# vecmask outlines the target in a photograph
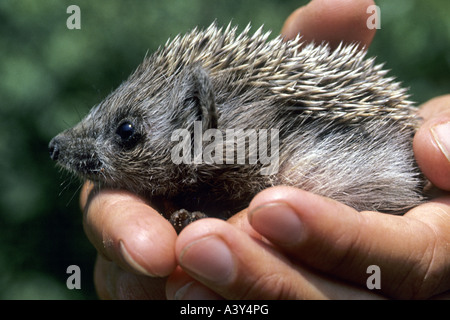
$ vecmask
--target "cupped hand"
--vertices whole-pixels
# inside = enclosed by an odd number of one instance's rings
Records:
[[[244,214],[234,222],[241,228],[212,219],[194,224],[185,229],[177,242],[177,257],[181,266],[171,276],[167,284],[167,297],[182,299],[196,298],[297,299],[335,298],[339,299],[392,298],[450,298],[450,157],[450,94],[430,100],[421,107],[420,112],[425,121],[414,138],[414,151],[419,166],[434,186],[440,188],[440,195],[431,201],[413,209],[403,216],[395,216],[372,212],[358,212],[340,203],[304,191],[286,187],[271,188],[257,195],[250,205],[248,219]],[[326,2],[318,0],[294,12],[285,23],[282,33],[291,38],[300,30],[306,40],[327,40],[336,46],[340,39],[358,39],[366,47],[375,35],[367,29],[347,37],[354,30],[353,23],[358,20],[358,14],[351,10],[341,10],[348,5],[354,5],[354,1],[332,1]],[[370,266],[379,267],[380,289],[368,290],[368,282],[373,271]],[[337,38],[334,28],[326,24],[335,24],[344,34]],[[372,4],[370,1],[357,2],[363,9]],[[208,252],[222,253],[222,257],[208,256]],[[337,10],[339,15],[325,16]],[[201,250],[202,246],[208,247],[208,251]],[[359,14],[359,26],[363,17]],[[222,276],[212,277],[214,273]]]
[[[388,215],[376,212],[359,212],[341,203],[301,190],[289,187],[276,187],[266,190],[256,196],[249,206],[248,220],[250,225],[260,236],[252,236],[231,224],[214,219],[196,222],[186,228],[180,235],[175,247],[180,267],[169,279],[167,286],[168,297],[182,299],[219,296],[230,299],[363,299],[379,298],[424,299],[450,294],[450,196],[438,198],[413,209],[403,216]],[[369,290],[373,266],[377,267],[380,289]]]
[[[98,252],[94,278],[98,296],[105,299],[161,299],[165,297],[164,289],[165,279],[176,267],[176,258],[174,252],[174,248],[177,235],[171,224],[142,199],[126,191],[114,190],[107,190],[95,191],[91,183],[87,182],[82,189],[80,202],[84,212],[83,219],[85,233]]]
[[[258,195],[249,206],[249,214],[245,211],[226,222],[214,219],[204,219],[189,226],[177,237],[171,225],[145,201],[125,191],[104,190],[90,193],[88,183],[81,196],[86,234],[99,253],[95,269],[95,283],[100,298],[130,298],[147,299],[172,298],[336,298],[340,299],[397,297],[428,298],[448,291],[449,275],[448,249],[449,219],[449,200],[447,195],[414,209],[403,217],[366,212],[358,213],[343,204],[299,190],[283,187],[269,189]],[[347,0],[324,1],[316,0],[293,13],[283,28],[283,34],[290,38],[300,30],[306,40],[329,41],[333,47],[341,40],[348,42],[359,42],[367,48],[375,32],[366,28],[366,9],[373,1]],[[417,160],[423,171],[434,184],[444,190],[449,190],[450,163],[442,151],[450,144],[435,139],[449,131],[435,126],[450,122],[444,96],[425,105],[423,115],[427,120],[417,134],[413,144]],[[369,264],[379,266],[381,271],[381,289],[369,291],[365,282],[370,275],[366,272]]]
[[[108,190],[92,193],[90,184],[86,184],[81,195],[81,205],[84,210],[84,229],[90,240],[99,252],[95,269],[95,282],[98,294],[102,298],[156,298],[155,293],[163,292],[164,288],[160,288],[163,281],[155,279],[167,276],[174,270],[176,265],[175,248],[176,235],[169,223],[142,199],[126,191]],[[306,41],[329,41],[333,46],[337,46],[338,41],[359,42],[364,46],[368,46],[373,37],[375,30],[369,30],[365,27],[366,11],[367,6],[374,4],[372,0],[359,0],[347,1],[341,0],[331,1],[315,0],[306,6],[294,12],[288,19],[283,28],[282,34],[288,38],[293,37],[300,31]],[[238,223],[246,224],[245,220],[233,219]],[[153,282],[158,289],[154,289]]]
[[[236,217],[234,225],[211,219],[188,226],[181,234],[176,244],[177,257],[181,266],[169,279],[166,292],[170,298],[186,299],[198,297],[244,299],[313,299],[329,298],[336,299],[396,298],[405,299],[450,298],[450,192],[450,94],[432,99],[421,106],[420,113],[425,121],[414,137],[414,151],[419,165],[432,184],[440,189],[440,193],[436,198],[413,209],[402,216],[389,215],[376,212],[359,212],[341,203],[298,189],[287,187],[274,187],[261,192],[251,202],[247,216]],[[380,289],[369,290],[367,282],[372,274],[371,265],[379,268]]]

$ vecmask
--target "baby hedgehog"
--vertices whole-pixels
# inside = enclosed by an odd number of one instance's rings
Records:
[[[300,37],[288,42],[281,37],[268,41],[270,32],[264,33],[260,27],[252,36],[248,25],[239,35],[236,27],[219,28],[214,23],[205,30],[195,29],[183,36],[177,36],[144,60],[134,73],[102,102],[94,107],[80,123],[54,137],[48,146],[51,158],[67,169],[103,188],[117,188],[126,189],[145,197],[180,230],[189,222],[205,216],[226,218],[247,206],[254,195],[265,188],[277,185],[290,185],[340,201],[358,210],[371,210],[400,214],[424,201],[424,180],[414,159],[412,148],[412,138],[420,121],[406,91],[372,59],[364,59],[365,53],[355,45],[341,46],[333,51],[326,45],[303,44]]]

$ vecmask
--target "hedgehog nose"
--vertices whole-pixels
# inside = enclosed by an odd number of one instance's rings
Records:
[[[58,160],[60,150],[57,139],[55,138],[53,138],[50,142],[48,148],[50,156],[51,159],[55,161]]]

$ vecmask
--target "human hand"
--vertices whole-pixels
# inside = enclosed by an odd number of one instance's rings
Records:
[[[300,190],[284,187],[268,189],[256,196],[250,205],[249,225],[244,214],[238,223],[245,232],[223,222],[210,219],[188,226],[177,240],[176,253],[181,266],[171,276],[167,284],[167,297],[180,299],[199,298],[265,299],[372,298],[450,298],[450,196],[446,191],[450,191],[450,95],[433,99],[421,106],[421,114],[425,121],[414,138],[414,151],[419,165],[429,180],[442,191],[440,197],[411,210],[402,217],[372,212],[358,212],[340,203]],[[312,1],[309,6],[299,9],[287,20],[283,32],[289,36],[292,27],[307,30],[300,25],[311,23],[301,15],[319,10],[322,1]],[[381,273],[381,289],[372,291],[366,290],[367,268],[371,265],[379,266]],[[363,42],[369,44],[373,35],[368,30],[366,35],[359,33]],[[352,1],[341,1],[342,5]]]
[[[163,298],[165,278],[158,278],[170,274],[176,264],[176,258],[174,252],[168,248],[175,245],[176,237],[170,225],[157,213],[143,201],[126,192],[112,191],[103,191],[93,197],[85,214],[85,230],[89,237],[100,253],[96,266],[95,279],[97,289],[100,297],[105,298]],[[278,256],[281,262],[286,261],[292,264],[286,257],[287,253],[277,247],[273,248],[261,242],[261,237],[249,227],[245,213],[240,219],[236,217],[233,222],[258,240],[250,240],[273,252],[274,256]],[[318,276],[311,280],[307,273],[299,280],[305,297],[317,297],[326,296],[326,291],[314,290],[314,282],[323,281]],[[322,10],[323,14],[320,18],[327,22],[326,11],[335,18],[337,13],[342,14],[342,29],[351,33],[351,24],[346,24],[347,18],[355,15],[353,11],[358,7],[354,5],[336,11],[330,10]],[[219,297],[212,289],[216,290],[214,286],[209,289],[195,281],[185,289],[183,295],[187,297],[197,289],[197,297]],[[358,298],[369,297],[370,295],[359,296],[366,293],[362,289],[350,287],[343,291],[341,287],[341,283],[330,279],[330,284],[322,282],[325,287],[331,289],[340,294],[346,291],[346,297],[351,297],[356,292]],[[176,280],[184,281],[186,274],[177,269],[172,276],[167,289],[168,295],[173,297],[176,288]],[[362,42],[368,45],[373,37],[373,32],[366,29],[366,33],[362,33]],[[197,223],[196,228],[204,223],[205,227],[218,221],[209,219]],[[320,0],[312,1],[316,5],[315,9],[311,4],[308,10],[315,10],[324,5]],[[183,233],[185,244],[189,239],[189,233]],[[140,274],[159,276],[157,278],[135,275]],[[82,203],[86,203],[86,196],[82,196]],[[314,23],[304,19],[305,24]],[[364,5],[364,11],[371,2]],[[329,297],[338,297],[338,295],[332,295],[328,294]],[[255,251],[266,255],[265,251]],[[182,247],[182,240],[177,248]],[[265,290],[260,290],[261,297]],[[272,272],[278,267],[274,265]],[[302,16],[296,16],[300,21]],[[158,230],[158,236],[153,232]],[[351,12],[346,16],[345,11]],[[363,1],[354,3],[363,4]],[[307,267],[302,268],[308,272]],[[315,276],[315,272],[309,273]],[[179,291],[178,297],[182,297]],[[280,264],[279,268],[284,269]],[[223,296],[228,297],[224,292]],[[339,1],[344,3],[349,1]]]
[[[91,195],[91,202],[86,206],[91,186],[86,184],[81,194],[81,207],[85,208],[84,219],[84,229],[90,240],[99,252],[95,269],[95,283],[98,294],[101,298],[163,298],[164,288],[164,280],[159,279],[168,275],[175,269],[176,261],[174,249],[176,236],[171,225],[148,204],[143,200],[125,191],[111,190],[105,190]],[[351,41],[361,41],[365,46],[369,44],[375,32],[364,28],[363,32],[353,27],[358,21],[365,26],[365,17],[360,16],[373,1],[350,1],[347,6],[343,0],[339,9],[325,1],[316,0],[300,11],[294,12],[283,27],[283,34],[289,37],[289,32],[296,32],[301,31],[307,41],[318,40],[328,40],[334,43],[335,39],[347,39]],[[328,34],[327,22],[333,25],[333,34]],[[238,224],[246,224],[246,219],[232,219]],[[317,16],[317,20],[312,20],[309,16]],[[342,30],[341,34],[336,35],[336,30]]]
[[[422,171],[434,186],[446,191],[450,191],[450,99],[450,95],[445,95],[433,99],[423,104],[420,108],[420,115],[425,120],[423,124],[416,134],[414,140],[414,151],[417,162]]]
[[[176,244],[176,251],[181,267],[169,279],[167,286],[168,296],[178,298],[207,297],[214,298],[218,296],[235,299],[308,299],[331,298],[342,299],[355,298],[359,299],[388,297],[405,299],[450,298],[450,194],[445,191],[450,191],[450,161],[447,157],[450,149],[450,94],[430,100],[421,107],[421,114],[426,120],[414,138],[414,148],[417,159],[430,181],[442,190],[441,196],[411,210],[401,217],[374,212],[359,212],[338,202],[290,187],[277,187],[266,190],[256,196],[250,205],[248,218],[250,226],[241,221],[241,229],[252,230],[251,235],[229,224],[210,219],[187,227],[181,234]],[[372,291],[363,289],[369,276],[366,272],[370,265],[379,266],[381,273],[381,289]]]
[[[311,2],[295,11],[287,18],[282,29],[281,34],[288,39],[294,39],[298,33],[302,35],[302,40],[306,42],[313,42],[317,43],[328,42],[331,48],[336,48],[342,42],[349,44],[352,43],[358,43],[362,47],[368,47],[372,41],[375,34],[376,30],[367,28],[367,23],[368,16],[366,12],[368,7],[375,4],[373,0],[362,0],[358,1],[352,0],[312,0]]]
[[[301,190],[289,187],[275,187],[258,194],[250,204],[248,218],[250,226],[254,229],[252,236],[231,224],[216,219],[207,219],[188,226],[180,235],[176,243],[176,252],[180,267],[170,277],[167,283],[168,298],[189,299],[195,298],[262,299],[377,299],[385,297],[403,299],[450,298],[450,196],[441,197],[413,209],[403,216],[390,215],[374,212],[359,212],[338,202]],[[380,268],[380,290],[367,290],[366,283],[369,277],[368,267],[374,265]]]
[[[165,299],[165,279],[176,267],[174,248],[177,235],[172,225],[142,199],[126,191],[116,190],[108,190],[94,191],[92,183],[86,182],[81,193],[80,201],[83,212],[83,221],[85,232],[91,242],[98,251],[94,274],[94,280],[97,292],[100,298],[105,299]]]

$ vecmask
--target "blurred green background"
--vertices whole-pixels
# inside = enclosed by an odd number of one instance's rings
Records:
[[[122,82],[142,60],[147,51],[152,52],[170,37],[187,31],[197,25],[206,26],[216,19],[220,25],[231,21],[244,27],[250,20],[255,27],[263,24],[277,35],[289,13],[308,1],[246,0],[132,1],[1,0],[0,5],[0,193],[0,299],[96,299],[92,276],[95,252],[83,233],[81,212],[78,207],[78,194],[81,182],[56,168],[49,158],[47,150],[48,141],[57,133],[75,124],[86,112]],[[413,100],[421,103],[432,97],[450,92],[450,0],[378,0],[381,11],[381,26],[369,51],[369,55],[377,56],[379,62],[387,61],[386,67],[411,90]],[[77,4],[81,10],[81,30],[70,30],[66,28],[67,6]],[[81,290],[68,290],[66,268],[74,263],[81,268]]]

